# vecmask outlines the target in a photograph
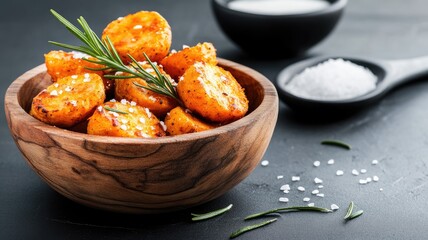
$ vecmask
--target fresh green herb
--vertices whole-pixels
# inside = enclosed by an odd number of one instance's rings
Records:
[[[358,217],[362,215],[363,214],[363,210],[358,210],[358,211],[349,216],[350,217],[346,220],[350,220]]]
[[[353,211],[354,205],[353,201],[351,201],[349,205],[345,216],[344,217],[345,220],[347,220],[351,215]]]
[[[321,144],[326,145],[330,145],[344,148],[345,149],[350,150],[351,148],[351,146],[347,144],[337,140],[325,140],[321,142]]]
[[[234,238],[246,232],[259,228],[274,222],[278,219],[276,218],[269,220],[256,224],[244,227],[238,230],[230,235],[230,239]]]
[[[98,71],[108,69],[112,71],[119,71],[129,74],[128,76],[118,75],[104,75],[104,77],[112,79],[141,78],[147,82],[147,86],[140,85],[140,87],[176,99],[181,105],[181,102],[175,89],[170,80],[164,75],[162,75],[156,65],[152,62],[150,60],[144,52],[145,58],[157,75],[155,76],[149,73],[140,65],[138,61],[128,54],[128,56],[132,61],[130,67],[125,65],[122,61],[110,39],[108,38],[101,40],[90,27],[85,19],[81,17],[77,20],[83,29],[82,31],[62,16],[55,11],[51,9],[51,13],[74,35],[86,46],[75,46],[67,44],[50,41],[49,42],[60,47],[84,53],[95,58],[95,60],[84,58],[84,60],[104,66],[103,68],[90,68],[90,70]]]
[[[113,108],[107,107],[109,106],[104,106],[104,110],[105,109],[109,111],[118,113],[123,114],[128,114],[128,112],[123,111]]]
[[[304,211],[310,211],[319,212],[328,213],[332,212],[332,210],[325,208],[316,207],[302,206],[292,206],[294,207],[290,207],[280,208],[274,209],[263,212],[250,215],[245,218],[245,220],[247,220],[257,218],[268,214],[275,213],[287,212]]]
[[[222,214],[228,211],[232,208],[233,204],[230,204],[230,205],[224,208],[220,209],[210,212],[202,214],[197,214],[191,213],[192,219],[192,221],[199,221],[209,219]]]

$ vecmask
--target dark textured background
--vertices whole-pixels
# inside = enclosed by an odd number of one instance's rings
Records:
[[[190,210],[155,216],[137,216],[117,214],[90,209],[71,202],[50,189],[26,164],[12,140],[4,116],[3,97],[1,102],[0,135],[0,239],[227,239],[229,234],[238,228],[250,223],[242,220],[248,214],[275,207],[304,204],[301,199],[311,193],[299,193],[294,189],[288,196],[291,202],[283,205],[277,201],[281,194],[279,187],[290,180],[292,175],[301,175],[302,181],[291,186],[303,185],[310,191],[314,188],[313,177],[323,178],[325,198],[311,197],[317,205],[329,207],[332,202],[342,207],[334,214],[296,213],[281,216],[277,222],[265,228],[243,235],[240,239],[425,239],[428,226],[428,213],[426,209],[428,197],[428,110],[428,83],[422,80],[391,93],[379,103],[366,110],[351,117],[326,123],[299,118],[285,105],[281,104],[277,126],[269,148],[264,157],[270,161],[270,166],[257,168],[246,180],[219,199]],[[110,20],[140,10],[154,10],[160,12],[170,23],[173,33],[173,48],[179,49],[183,44],[191,45],[204,41],[212,42],[217,47],[219,56],[242,63],[259,71],[273,81],[280,70],[296,59],[266,61],[246,56],[224,36],[214,21],[208,0],[171,1],[167,0],[145,1],[94,1],[14,0],[0,3],[0,68],[1,76],[0,87],[2,96],[13,80],[26,71],[43,62],[43,54],[55,48],[48,44],[48,40],[77,43],[48,12],[52,7],[71,20],[82,14],[99,33]],[[428,2],[424,0],[349,0],[349,4],[342,20],[331,36],[310,51],[310,55],[328,54],[355,55],[388,59],[396,59],[428,55]],[[188,220],[190,212],[203,212],[225,206],[234,203],[233,209],[225,215],[205,222],[193,223]],[[366,213],[359,218],[347,223],[342,220],[346,207],[351,199]],[[378,175],[381,181],[362,186],[350,172],[353,168],[369,170],[366,176]],[[343,139],[354,147],[350,151],[319,145],[320,141],[327,138]],[[335,165],[327,166],[326,161],[332,157],[337,161]],[[318,168],[311,166],[314,160],[320,160],[323,164]],[[334,176],[337,169],[346,171],[343,177]],[[377,167],[370,164],[372,159],[380,159]],[[277,180],[276,175],[285,175],[284,180]]]

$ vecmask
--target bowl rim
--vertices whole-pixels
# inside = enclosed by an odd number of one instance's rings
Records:
[[[269,109],[273,106],[277,105],[279,100],[277,91],[272,82],[263,75],[255,70],[235,62],[217,57],[219,67],[232,68],[245,73],[255,79],[262,87],[264,96],[260,104],[251,112],[240,119],[228,124],[212,129],[205,131],[173,136],[168,136],[157,138],[135,138],[119,137],[91,135],[53,126],[40,121],[34,118],[22,108],[18,101],[18,95],[21,88],[25,83],[40,74],[46,73],[47,69],[44,63],[24,73],[11,83],[6,92],[5,97],[5,111],[9,111],[10,115],[22,117],[21,122],[25,122],[28,127],[36,128],[51,135],[62,136],[66,135],[68,139],[81,140],[93,143],[116,143],[136,145],[143,144],[153,145],[166,144],[204,139],[217,136],[235,129],[247,126],[267,113],[265,109]],[[9,119],[12,117],[8,116],[9,129],[10,127]]]
[[[284,14],[277,14],[273,15],[267,14],[260,14],[241,11],[232,9],[227,6],[228,2],[232,1],[234,0],[211,0],[212,4],[221,8],[225,11],[235,15],[253,17],[260,17],[272,19],[282,19],[291,18],[310,17],[314,17],[331,14],[343,10],[347,4],[348,0],[337,0],[331,4],[327,7],[323,9],[311,12],[304,13]]]

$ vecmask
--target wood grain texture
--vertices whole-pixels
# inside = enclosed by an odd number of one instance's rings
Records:
[[[256,71],[227,60],[219,59],[219,65],[230,71],[245,89],[247,96],[250,101],[250,111],[244,118],[213,130],[171,137],[152,139],[142,139],[93,136],[44,124],[30,116],[28,112],[33,97],[50,83],[50,77],[46,72],[45,66],[41,65],[27,72],[13,82],[7,90],[5,98],[5,109],[7,121],[12,135],[18,147],[29,164],[50,186],[63,195],[72,200],[88,206],[120,212],[137,213],[156,213],[177,210],[204,203],[220,196],[247,177],[257,165],[268,147],[278,115],[278,99],[276,91],[270,81]]]

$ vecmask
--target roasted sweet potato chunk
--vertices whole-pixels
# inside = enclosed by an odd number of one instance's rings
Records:
[[[43,122],[60,127],[69,128],[86,119],[91,115],[96,107],[104,102],[105,96],[103,82],[100,76],[96,74],[85,73],[80,75],[74,75],[58,79],[56,83],[54,83],[38,94],[33,100],[30,113],[33,116]]]
[[[102,77],[104,75],[103,71],[93,71],[86,68],[103,68],[104,66],[86,61],[82,58],[87,58],[92,60],[96,60],[96,59],[88,55],[78,52],[51,51],[45,55],[45,66],[46,64],[48,74],[51,76],[53,81],[56,83],[57,79],[73,75],[88,73],[94,73]],[[103,81],[106,93],[110,93],[114,88],[114,80],[107,79],[103,78]]]
[[[178,84],[177,89],[178,94],[187,108],[195,112],[204,118],[212,122],[222,123],[222,124],[231,122],[243,117],[248,110],[248,102],[244,90],[232,75],[231,73],[217,66],[200,62],[197,62],[188,69],[186,71]]]
[[[176,107],[169,112],[165,118],[165,123],[168,135],[177,135],[196,132],[200,132],[214,128],[215,127],[200,120],[189,112],[185,110],[181,107]]]
[[[136,137],[149,138],[165,136],[165,132],[161,123],[154,114],[151,113],[149,109],[138,106],[135,102],[129,102],[125,100],[118,102],[114,100],[114,101],[107,102],[99,106],[89,120],[87,130],[88,134],[121,137]]]
[[[177,102],[173,98],[150,91],[135,85],[134,82],[144,86],[148,86],[145,80],[138,78],[132,78],[130,79],[120,79],[116,80],[115,87],[115,96],[116,100],[126,99],[126,100],[135,102],[139,105],[147,108],[158,117],[162,118],[173,108],[177,106]],[[147,62],[140,62],[140,64],[146,71],[155,76],[156,74],[155,72]],[[164,75],[172,82],[174,81],[163,71],[161,67],[158,67],[159,71]]]
[[[123,61],[127,63],[131,63],[131,59],[128,57],[128,53],[138,61],[142,61],[146,60],[143,54],[144,53],[148,56],[151,61],[157,62],[164,58],[168,54],[171,44],[171,37],[172,39],[171,29],[167,21],[157,12],[141,11],[113,21],[104,29],[102,37],[104,39],[109,37]]]
[[[191,47],[187,47],[183,48],[183,50],[170,54],[161,61],[161,63],[164,69],[170,76],[176,80],[183,75],[186,70],[196,62],[203,62],[215,65],[217,64],[216,54],[216,50],[212,44],[204,42],[205,43],[200,43],[195,46]]]

